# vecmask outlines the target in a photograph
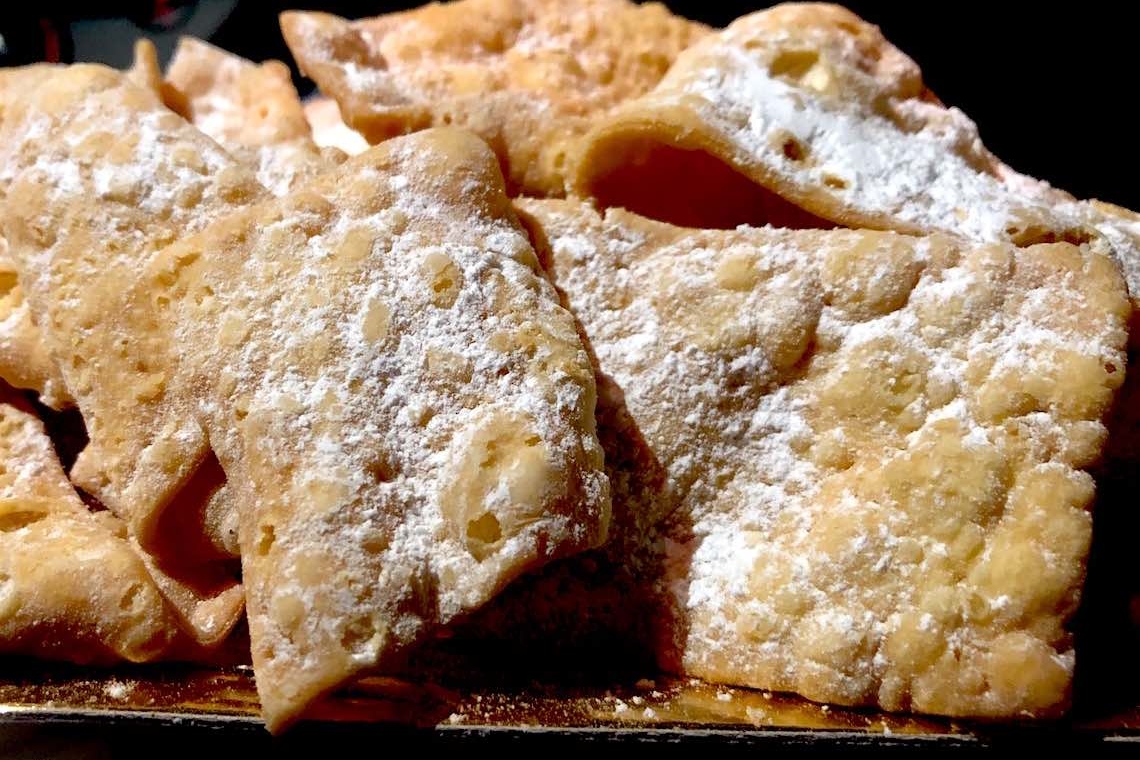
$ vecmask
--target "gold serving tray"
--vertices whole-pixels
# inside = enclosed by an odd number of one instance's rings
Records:
[[[690,679],[661,678],[608,687],[552,687],[533,684],[526,687],[483,689],[417,684],[389,678],[366,678],[318,705],[309,720],[273,741],[262,728],[251,668],[242,665],[219,669],[161,666],[99,671],[21,661],[7,663],[0,681],[0,755],[6,730],[25,741],[31,736],[97,736],[180,731],[194,738],[243,735],[243,742],[304,743],[329,734],[393,735],[406,739],[526,742],[530,741],[663,743],[669,746],[710,743],[714,746],[804,748],[991,749],[1006,746],[1078,746],[1090,749],[1140,751],[1140,706],[1098,716],[1079,716],[1057,721],[982,723],[890,714],[820,705],[790,695],[714,686]]]

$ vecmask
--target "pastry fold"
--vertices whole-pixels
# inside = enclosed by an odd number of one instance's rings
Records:
[[[339,104],[345,122],[373,142],[434,125],[456,125],[474,131],[491,145],[502,163],[510,191],[541,195],[563,195],[566,170],[579,138],[596,118],[624,99],[640,95],[656,84],[679,52],[708,31],[704,26],[672,15],[659,3],[639,5],[623,0],[460,0],[351,22],[326,13],[290,11],[281,16],[282,32],[302,71]]]

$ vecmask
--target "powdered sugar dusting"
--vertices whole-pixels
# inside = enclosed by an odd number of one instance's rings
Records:
[[[290,719],[318,694],[356,671],[375,665],[437,626],[483,603],[512,577],[545,561],[599,544],[608,523],[608,490],[593,422],[593,372],[569,314],[558,306],[555,292],[535,272],[537,262],[502,193],[493,156],[475,136],[451,130],[426,132],[376,147],[300,193],[256,208],[164,252],[148,281],[174,281],[179,341],[196,357],[175,391],[199,409],[218,459],[251,507],[243,520],[241,543],[254,658],[267,718],[272,726]]]
[[[576,204],[524,202],[552,242],[555,275],[590,337],[602,370],[620,386],[633,419],[676,486],[662,582],[678,605],[674,631],[685,671],[717,681],[800,692],[816,699],[955,713],[1009,714],[1021,710],[1046,710],[1062,700],[1071,671],[1071,642],[1061,628],[1080,583],[1088,539],[1091,479],[1081,470],[1097,458],[1106,434],[1101,419],[1123,367],[1125,292],[1110,262],[1069,246],[964,248],[946,238],[915,239],[875,232],[799,232],[744,228],[728,232],[681,230],[613,210],[603,218]],[[1028,526],[1050,520],[1067,538],[1048,540]],[[957,680],[970,677],[996,684],[974,693],[961,693]],[[614,512],[645,507],[617,488]],[[930,647],[918,662],[900,654],[903,647]],[[1021,684],[1014,693],[995,685],[1005,677]],[[1030,674],[1020,663],[1026,656],[1042,666]],[[625,350],[631,335],[641,335],[636,353]]]

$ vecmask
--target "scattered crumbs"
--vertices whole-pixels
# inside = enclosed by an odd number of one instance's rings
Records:
[[[820,705],[820,711],[825,714],[830,712],[830,707],[827,705]]]
[[[652,690],[656,688],[656,683],[653,679],[642,678],[635,683],[635,688],[642,690]],[[657,692],[654,692],[654,696],[657,696]]]
[[[452,712],[447,718],[447,722],[452,725],[457,725],[466,722],[467,718],[466,714],[456,713]]]
[[[644,717],[647,719],[653,720],[657,718],[657,714],[655,710],[651,707],[646,707],[643,712]]]
[[[116,680],[111,680],[106,683],[103,688],[104,693],[108,698],[121,701],[127,699],[136,686],[132,683],[129,683]]]
[[[893,733],[890,727],[884,719],[881,723],[884,736],[891,736]]]
[[[633,704],[638,706],[643,705],[645,701],[643,697],[639,696],[633,696],[630,700]]]
[[[700,686],[704,683],[700,679],[696,678],[690,678],[688,682],[688,686]]]
[[[653,690],[649,695],[654,699],[661,699],[666,695],[662,692],[657,690]]]
[[[763,692],[762,697],[766,700],[771,700],[772,696],[771,692]]]
[[[730,692],[722,691],[718,691],[716,697],[717,701],[724,702],[732,702],[733,696]]]
[[[477,703],[484,701],[483,700],[483,696],[478,694],[476,694],[474,698]]]
[[[749,720],[757,723],[766,721],[768,718],[768,713],[766,709],[752,706],[747,706],[745,710],[745,715]]]
[[[618,699],[614,709],[615,714],[623,714],[629,711],[629,706],[624,702]]]

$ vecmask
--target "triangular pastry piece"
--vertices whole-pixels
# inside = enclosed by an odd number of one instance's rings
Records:
[[[885,39],[878,29],[840,6],[805,3],[783,5],[742,17],[683,52],[656,88],[641,98],[625,102],[599,121],[584,141],[570,182],[577,193],[597,198],[603,206],[619,206],[674,223],[729,228],[739,223],[814,226],[831,224],[914,233],[946,232],[981,241],[1006,241],[1021,245],[1058,240],[1079,242],[1102,238],[1112,246],[1133,292],[1140,293],[1140,248],[1117,216],[1010,169],[984,147],[974,123],[958,109],[945,107],[924,85],[919,66]],[[807,213],[796,216],[782,200]]]
[[[1074,662],[1068,623],[1080,596],[1091,531],[1092,478],[1084,470],[1100,457],[1107,434],[1102,421],[1123,378],[1129,300],[1117,268],[1108,257],[1064,243],[1029,246],[973,245],[951,237],[914,238],[888,232],[759,229],[691,230],[569,201],[519,201],[548,247],[550,273],[583,326],[603,374],[619,388],[635,434],[663,470],[672,508],[660,531],[633,535],[639,572],[656,567],[656,588],[666,602],[658,653],[666,668],[717,682],[796,692],[820,701],[954,715],[1002,716],[1055,714],[1067,705]],[[611,465],[615,517],[628,510],[630,475]],[[640,444],[607,443],[607,458]]]
[[[595,377],[572,318],[559,303],[511,209],[493,153],[473,134],[457,130],[429,130],[372,148],[301,191],[232,215],[164,250],[139,288],[160,304],[186,359],[169,397],[200,420],[241,504],[240,543],[255,672],[267,724],[276,731],[296,719],[313,700],[358,673],[389,664],[435,628],[483,604],[512,578],[545,562],[602,543],[609,519],[609,496],[594,424]]]
[[[346,123],[373,142],[433,125],[451,124],[471,129],[488,141],[503,162],[509,189],[542,195],[563,195],[566,169],[576,140],[596,116],[627,98],[639,96],[657,83],[679,52],[708,31],[706,27],[673,15],[659,3],[640,5],[624,0],[463,0],[351,22],[325,13],[287,12],[280,17],[283,34],[302,71],[316,81],[323,93],[337,100]]]
[[[256,168],[259,181],[277,196],[303,184],[317,174],[335,167],[339,161],[335,151],[321,151],[313,141],[311,131],[287,67],[277,61],[256,64],[194,38],[182,37],[166,73],[165,94],[168,105],[220,144],[231,154]]]
[[[80,65],[51,69],[34,90],[5,101],[0,127],[4,201],[0,208],[0,223],[26,299],[50,354],[83,415],[91,439],[71,471],[72,480],[123,518],[144,548],[164,560],[171,584],[193,581],[184,598],[198,598],[203,607],[178,605],[189,629],[202,645],[220,642],[241,615],[241,586],[199,537],[156,530],[161,520],[201,506],[176,498],[210,454],[205,437],[195,423],[164,405],[165,390],[177,360],[177,347],[163,342],[151,303],[128,294],[144,265],[159,249],[227,211],[268,195],[252,174],[207,137],[165,108],[154,91],[134,86],[123,74],[100,66]]]
[[[125,525],[108,512],[90,513],[66,477],[40,421],[11,390],[0,389],[0,652],[76,662],[105,664],[122,660],[149,661],[167,653],[180,638],[179,626],[127,537]]]

